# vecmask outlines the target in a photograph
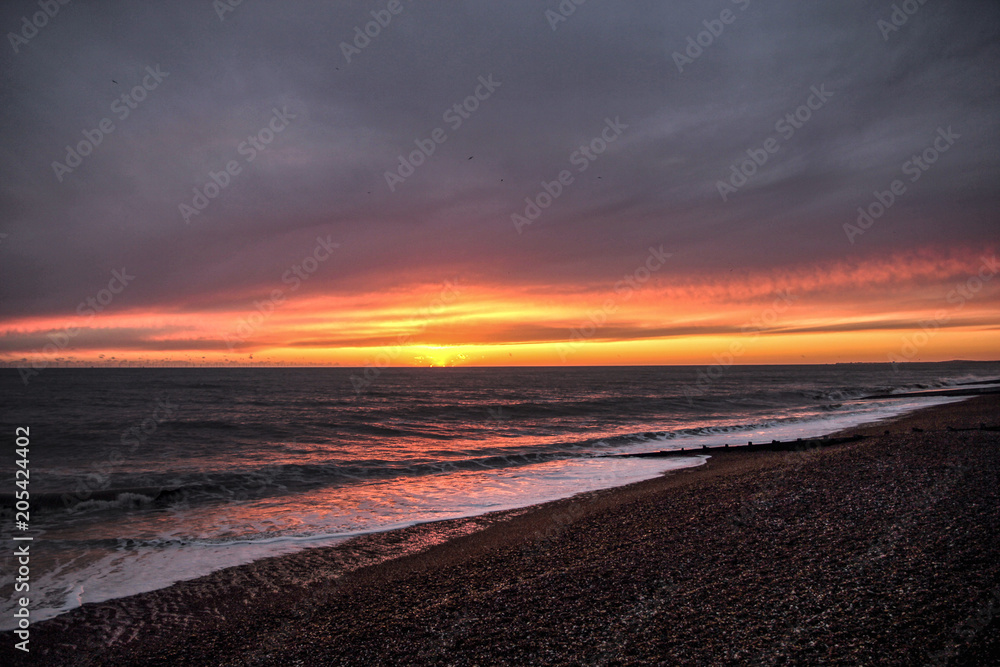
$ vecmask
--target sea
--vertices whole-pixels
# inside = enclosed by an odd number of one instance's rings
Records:
[[[0,369],[0,426],[3,430],[0,631],[14,628],[16,546],[30,542],[30,607],[34,623],[80,606],[157,589],[220,569],[402,527],[517,508],[655,477],[668,470],[704,464],[715,446],[818,436],[962,398],[903,394],[979,383],[1000,377],[1000,362],[950,362],[944,363],[757,366],[682,366],[531,368],[384,368],[367,383],[357,382],[358,368],[48,368],[24,383],[15,369]],[[708,446],[697,454],[667,458],[629,458],[609,455]],[[28,483],[19,486],[17,430],[28,429]],[[15,516],[16,491],[29,490],[29,516]]]

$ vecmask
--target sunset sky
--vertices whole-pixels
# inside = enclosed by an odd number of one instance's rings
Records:
[[[0,363],[11,366],[123,362],[459,365],[806,363],[1000,358],[1000,124],[1000,6],[991,0],[927,4],[859,1],[820,3],[717,0],[700,2],[389,2],[199,2],[69,3],[49,18],[34,1],[4,3],[0,127]]]

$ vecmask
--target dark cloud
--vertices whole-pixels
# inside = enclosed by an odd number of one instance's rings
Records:
[[[996,242],[998,160],[997,141],[1000,9],[994,2],[928,3],[886,40],[876,24],[892,12],[892,3],[690,2],[584,3],[553,32],[544,13],[558,2],[402,3],[403,10],[348,63],[340,46],[388,3],[244,2],[220,20],[208,1],[167,3],[70,3],[15,54],[8,40],[2,58],[0,228],[0,298],[4,316],[73,313],[77,303],[103,286],[111,269],[126,266],[139,277],[121,302],[131,308],[225,303],[276,286],[285,270],[313,248],[317,235],[329,235],[343,247],[307,289],[342,294],[387,288],[412,279],[559,284],[613,282],[654,244],[665,243],[675,256],[664,272],[717,271],[873,255],[919,247]],[[897,177],[905,160],[931,145],[939,128],[950,127],[961,137],[854,246],[841,227]],[[726,203],[715,184],[769,137],[780,137],[780,150]],[[518,235],[510,218],[565,168],[575,180],[540,218]],[[382,175],[440,126],[448,136],[431,157],[391,193]],[[58,182],[50,165],[107,117],[116,125],[79,167]],[[203,212],[185,223],[178,209],[232,159],[243,168]],[[681,73],[672,57],[726,8],[737,18]],[[629,126],[582,174],[570,161],[575,149],[599,136],[609,117]],[[502,84],[456,130],[442,114],[491,75]],[[813,86],[825,85],[834,95],[786,140],[774,123],[807,102]],[[296,117],[249,163],[239,145],[267,127],[276,110]],[[121,119],[112,105],[158,66],[169,74]],[[38,5],[13,1],[0,10],[0,26],[13,33]]]

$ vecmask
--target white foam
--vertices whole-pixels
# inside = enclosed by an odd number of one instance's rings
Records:
[[[518,508],[656,477],[666,470],[704,464],[704,456],[663,459],[645,459],[602,457],[565,459],[506,468],[443,472],[421,476],[369,480],[359,484],[208,506],[185,506],[122,513],[110,521],[99,513],[74,513],[73,520],[56,525],[32,524],[47,531],[32,543],[32,622],[48,619],[85,604],[151,591],[221,569],[312,547],[336,544],[352,536],[395,529],[426,522],[475,516],[489,512]],[[647,439],[615,448],[599,448],[606,453],[688,448],[817,437],[865,423],[881,421],[928,406],[960,401],[965,397],[910,397],[894,399],[843,402],[837,410],[769,421],[747,429],[706,429],[698,435],[673,434],[668,438]],[[0,583],[6,602],[0,604],[0,630],[13,629],[13,576],[6,576]],[[89,501],[85,508],[94,509],[108,505],[124,510],[146,504],[147,496],[125,494],[113,501]]]
[[[740,445],[750,441],[759,443],[774,440],[780,441],[821,437],[860,425],[888,420],[930,406],[963,401],[969,397],[936,397],[911,397],[895,399],[845,401],[839,410],[802,419],[791,419],[783,421],[770,421],[756,427],[722,431],[715,433],[707,432],[696,435],[684,434],[656,439],[612,449],[611,453],[627,453],[698,448],[703,446],[716,447],[726,444]]]
[[[586,458],[554,461],[515,468],[452,472],[415,478],[400,478],[209,508],[185,509],[122,516],[111,525],[52,529],[33,544],[32,589],[40,603],[32,606],[32,622],[48,619],[85,604],[152,591],[222,569],[318,546],[329,546],[358,535],[401,528],[425,522],[470,517],[490,512],[513,509],[652,478],[667,470],[704,464],[706,457],[694,456],[668,459]],[[82,537],[118,542],[116,548],[91,546],[87,554],[68,563],[44,552],[46,541],[67,548]],[[0,630],[12,629],[12,595],[0,608]]]

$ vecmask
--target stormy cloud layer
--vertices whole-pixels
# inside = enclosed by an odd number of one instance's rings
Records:
[[[652,247],[665,246],[673,256],[658,278],[680,282],[694,275],[731,277],[779,267],[855,262],[915,251],[994,248],[997,240],[1000,7],[991,1],[809,3],[717,0],[702,2],[529,1],[441,3],[243,2],[236,6],[204,1],[161,3],[71,2],[31,29],[38,2],[4,2],[0,171],[0,318],[73,316],[81,300],[106,286],[114,269],[136,275],[119,306],[179,313],[229,310],[280,285],[287,270],[312,252],[319,237],[339,246],[302,287],[309,294],[354,295],[459,278],[478,284],[566,289],[612,284]],[[896,179],[906,186],[860,235],[847,229]],[[936,143],[934,164],[904,166]],[[97,143],[89,155],[69,155],[86,142]]]

